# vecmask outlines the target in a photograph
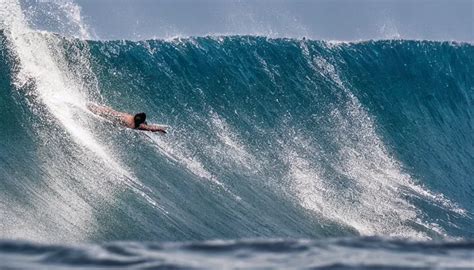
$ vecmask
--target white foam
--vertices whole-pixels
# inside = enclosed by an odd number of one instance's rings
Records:
[[[175,137],[171,140],[156,134],[148,135],[147,136],[159,151],[162,154],[172,161],[181,165],[193,174],[203,179],[205,179],[218,186],[238,200],[242,199],[233,193],[225,184],[221,182],[216,174],[207,169],[200,159],[184,142],[180,142],[179,138]],[[224,150],[219,144],[210,146],[203,147],[199,150],[210,158],[222,165],[222,161],[230,162],[235,165],[250,167],[251,156],[239,142],[235,139],[233,135],[229,134],[229,127],[218,116],[211,113],[211,130],[215,131],[222,144],[225,145]]]
[[[385,145],[376,132],[374,122],[357,99],[348,89],[339,76],[334,66],[327,60],[320,56],[310,57],[308,49],[303,47],[302,50],[308,60],[309,64],[313,64],[315,71],[331,80],[341,92],[340,99],[345,101],[339,104],[335,104],[328,118],[333,127],[329,132],[332,139],[339,149],[337,155],[336,164],[332,161],[333,169],[349,181],[345,190],[331,182],[336,179],[327,179],[329,172],[310,161],[324,157],[325,153],[318,151],[317,141],[307,139],[306,147],[298,147],[302,142],[298,142],[304,134],[299,135],[298,139],[288,139],[294,143],[282,145],[289,165],[288,179],[293,192],[303,207],[320,213],[324,216],[352,227],[363,235],[386,235],[398,237],[429,238],[427,234],[413,228],[409,224],[416,223],[441,235],[447,235],[439,224],[422,220],[423,214],[406,198],[414,195],[429,201],[436,203],[447,210],[463,214],[464,210],[440,194],[436,194],[419,185],[407,174],[401,168],[399,162],[389,155]]]
[[[204,168],[203,164],[197,157],[193,157],[190,153],[187,152],[185,147],[175,142],[173,143],[163,138],[158,135],[149,135],[148,138],[152,140],[155,145],[160,151],[160,152],[173,161],[178,163],[182,165],[195,175],[202,178],[209,180],[214,183],[220,186],[224,186],[214,175]]]
[[[73,183],[67,183],[64,174],[80,182],[81,188],[91,192],[90,196],[100,198],[106,202],[113,202],[120,185],[124,184],[152,205],[160,209],[157,202],[144,192],[148,190],[118,161],[114,157],[113,150],[101,144],[77,114],[80,109],[86,110],[85,105],[89,99],[88,92],[98,92],[97,89],[87,89],[86,84],[78,75],[92,76],[87,59],[79,59],[77,70],[71,70],[64,58],[64,52],[59,43],[61,39],[47,33],[32,31],[27,24],[18,1],[2,1],[0,5],[0,24],[6,31],[7,39],[19,65],[16,75],[15,84],[20,89],[27,85],[33,85],[34,99],[30,102],[33,111],[37,112],[36,107],[45,107],[49,113],[40,115],[43,120],[57,123],[65,131],[64,138],[50,137],[54,132],[50,130],[39,130],[40,139],[47,143],[57,144],[70,137],[79,145],[93,154],[89,155],[70,158],[65,153],[62,158],[58,156],[51,157],[47,148],[42,151],[40,146],[36,155],[43,159],[44,167],[43,181],[47,181],[45,193],[29,199],[37,201],[32,204],[47,208],[46,212],[57,214],[30,220],[31,224],[25,226],[31,230],[23,235],[34,234],[38,240],[85,240],[94,233],[96,223],[92,206],[70,187]],[[70,1],[60,1],[66,10],[70,10],[71,21],[80,24],[80,13]],[[102,183],[96,179],[88,179],[98,174],[108,174],[117,181],[107,187],[107,183]],[[40,231],[36,229],[35,223],[40,223],[51,230]],[[85,167],[84,172],[74,163],[77,158]],[[63,155],[60,149],[52,153]],[[57,232],[52,235],[46,233],[54,231],[56,226]],[[90,170],[91,174],[83,175]],[[84,27],[81,31],[86,31]]]
[[[217,157],[221,160],[225,160],[229,164],[233,166],[237,165],[242,166],[250,170],[255,171],[259,169],[260,167],[258,162],[256,162],[256,158],[252,155],[250,153],[239,139],[236,134],[237,134],[223,118],[213,111],[210,111],[210,129],[214,132],[221,143],[220,145],[214,145],[212,149],[213,154],[208,155],[212,157]]]

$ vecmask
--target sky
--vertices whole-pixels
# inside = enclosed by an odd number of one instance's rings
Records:
[[[179,36],[236,35],[260,35],[272,37],[288,37],[346,41],[351,40],[384,39],[398,38],[407,39],[450,40],[474,42],[474,0],[71,0],[78,6],[82,20],[88,27],[92,39],[126,39],[139,40],[155,38],[171,38]],[[24,0],[25,6],[44,5],[49,0]],[[41,29],[41,22],[36,23]],[[63,3],[67,0],[58,0]]]

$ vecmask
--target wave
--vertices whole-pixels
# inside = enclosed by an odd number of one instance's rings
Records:
[[[8,29],[0,34],[1,97],[0,160],[1,234],[1,238],[57,242],[124,240],[196,240],[256,237],[324,238],[329,236],[378,235],[417,239],[472,238],[473,187],[470,180],[473,173],[474,147],[473,141],[474,46],[463,43],[395,40],[346,43],[244,36],[200,37],[170,40],[126,41],[85,41],[37,31],[16,32]],[[151,121],[172,126],[171,134],[162,136],[123,129],[96,118],[86,110],[85,104],[91,101],[131,112],[146,111]]]

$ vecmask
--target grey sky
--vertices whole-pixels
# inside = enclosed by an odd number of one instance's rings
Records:
[[[276,37],[308,37],[313,39],[340,40],[380,39],[389,38],[474,41],[474,0],[292,0],[156,0],[74,0],[82,8],[82,16],[99,39],[131,39],[168,38],[176,36],[190,36],[242,34],[261,35]]]

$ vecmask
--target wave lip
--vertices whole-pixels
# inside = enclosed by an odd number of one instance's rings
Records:
[[[83,268],[146,269],[170,268],[175,269],[187,269],[191,268],[210,269],[271,268],[294,268],[309,267],[313,269],[332,268],[344,269],[349,268],[395,268],[400,269],[417,268],[467,268],[474,267],[474,241],[411,242],[407,241],[370,237],[368,238],[349,238],[318,240],[319,241],[283,239],[263,240],[255,239],[228,241],[219,240],[199,242],[166,243],[152,242],[118,242],[99,245],[46,245],[17,241],[0,241],[0,267],[37,269],[38,268],[56,269]]]

